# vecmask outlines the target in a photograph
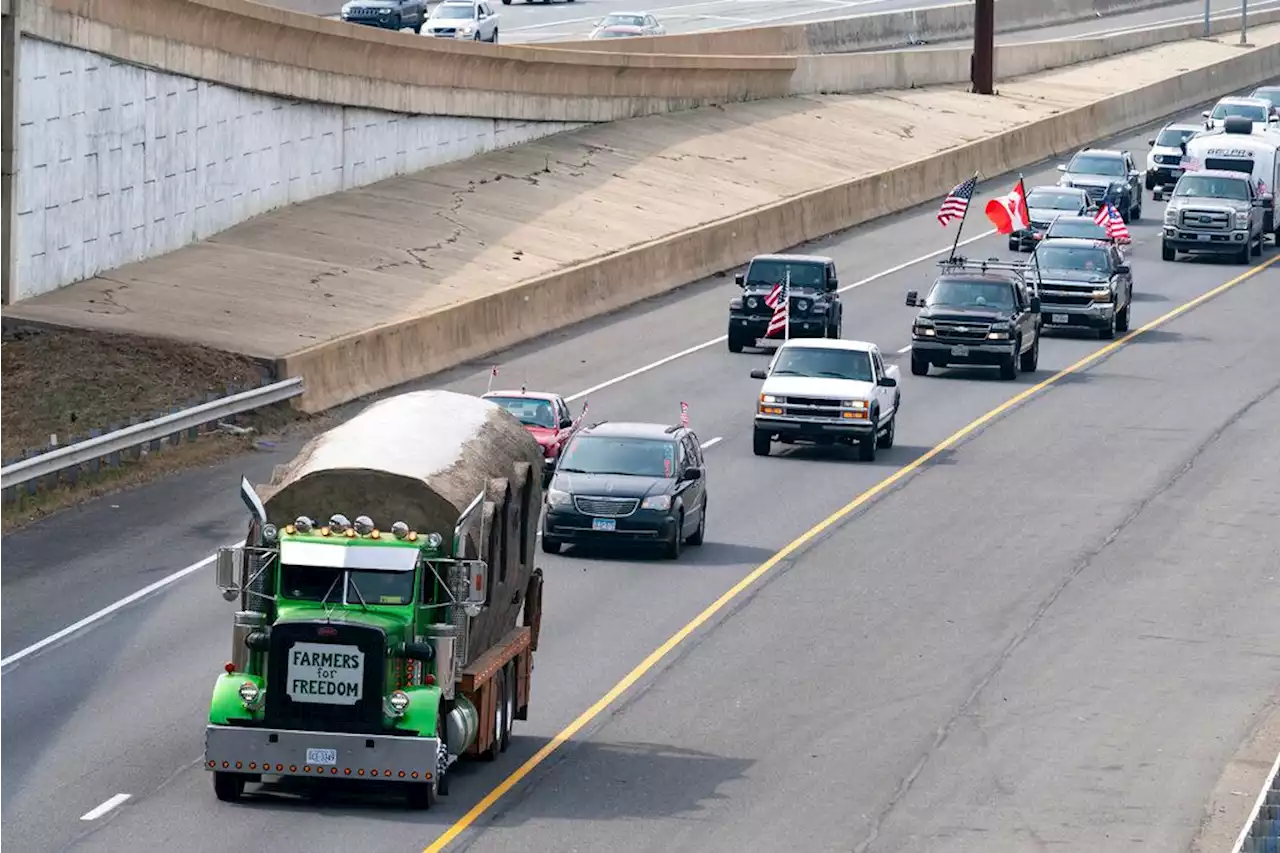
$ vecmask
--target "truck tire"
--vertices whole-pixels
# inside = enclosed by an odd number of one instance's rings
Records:
[[[488,748],[480,752],[480,758],[488,763],[496,760],[501,751],[502,734],[505,728],[506,702],[506,671],[505,667],[495,674],[485,689],[495,693],[492,726],[493,737]]]
[[[224,802],[237,802],[243,794],[245,783],[245,778],[244,774],[215,771],[213,775],[213,785],[217,799]]]
[[[558,541],[550,540],[544,535],[542,539],[542,550],[546,553],[555,555],[556,554],[560,554],[564,544]]]
[[[1250,244],[1246,242],[1246,245],[1242,246],[1236,257],[1236,263],[1243,265],[1249,265],[1251,261],[1251,254],[1252,248]]]
[[[1258,257],[1262,255],[1263,251],[1263,247],[1264,237],[1261,231],[1258,236],[1257,243],[1252,248],[1252,257]]]
[[[771,449],[771,434],[759,430],[753,431],[753,451],[755,456],[769,456]]]
[[[1117,313],[1115,326],[1118,332],[1127,332],[1130,327],[1130,317],[1131,301],[1122,310]]]
[[[1099,338],[1103,340],[1110,340],[1115,338],[1117,323],[1115,314],[1113,314],[1108,326],[1099,330]]]
[[[506,752],[510,746],[514,720],[517,690],[516,685],[516,677],[514,661],[507,663],[504,669],[504,691],[503,700],[505,709],[504,714],[504,722],[499,746],[500,752]]]
[[[1032,347],[1020,355],[1021,360],[1020,365],[1022,371],[1028,373],[1035,372],[1038,368],[1038,358],[1039,350],[1040,336],[1037,332],[1035,336]]]
[[[744,343],[742,339],[731,331],[728,333],[727,340],[727,345],[729,352],[737,354],[742,352],[744,348]]]
[[[707,502],[705,498],[700,515],[699,526],[691,536],[687,539],[687,544],[694,546],[701,546],[705,540],[706,517],[707,509]]]
[[[437,721],[437,736],[442,746],[442,750],[447,758],[448,753],[447,738],[447,713],[443,702],[439,707]],[[449,780],[447,767],[442,773],[437,765],[435,784],[437,797],[449,795]]]
[[[1020,348],[1020,342],[1013,353],[1001,360],[999,368],[1000,374],[1000,378],[1007,381],[1016,379],[1018,375],[1019,361],[1019,356],[1016,350]]]
[[[913,351],[911,357],[911,374],[917,376],[925,376],[929,373],[930,363],[927,359],[917,356]]]
[[[894,445],[896,429],[896,412],[891,418],[885,429],[884,433],[878,436],[876,442],[878,449],[891,449]]]
[[[430,782],[417,782],[405,783],[405,798],[408,809],[416,811],[426,811],[431,809],[437,801],[436,781]]]
[[[1168,262],[1176,260],[1176,250],[1170,247],[1167,243],[1162,241],[1162,245],[1161,249],[1162,255],[1162,260]]]

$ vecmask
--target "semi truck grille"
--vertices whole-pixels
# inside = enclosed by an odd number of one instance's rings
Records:
[[[594,496],[574,496],[575,506],[580,513],[591,516],[616,518],[628,516],[635,512],[639,504],[639,500],[634,498],[617,498]]]
[[[990,329],[990,323],[965,323],[953,321],[935,321],[935,336],[938,340],[950,342],[978,342],[986,339]]]
[[[1230,215],[1221,211],[1195,210],[1184,210],[1180,217],[1180,224],[1184,229],[1196,231],[1224,231],[1229,230],[1230,222]]]
[[[271,629],[268,657],[268,676],[264,721],[268,727],[317,731],[376,732],[382,729],[386,638],[384,630],[373,626],[308,621],[276,623]]]

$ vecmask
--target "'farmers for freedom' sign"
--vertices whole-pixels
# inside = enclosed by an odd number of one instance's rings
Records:
[[[362,699],[364,653],[357,646],[309,643],[295,643],[289,654],[289,670],[287,694],[296,702],[351,705]]]

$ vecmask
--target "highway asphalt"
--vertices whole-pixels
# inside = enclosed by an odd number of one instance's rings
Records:
[[[502,801],[465,839],[475,851],[729,848],[847,850],[874,839],[870,849],[1024,850],[1037,844],[1095,851],[1186,848],[1216,778],[1280,683],[1276,512],[1280,504],[1280,447],[1268,430],[1280,413],[1273,362],[1280,263],[1047,390],[938,457],[856,517],[837,524],[718,616]],[[711,501],[707,544],[675,562],[602,552],[541,556],[549,584],[529,722],[518,723],[511,751],[494,764],[461,767],[448,799],[428,814],[405,812],[398,801],[340,794],[324,804],[273,794],[234,806],[218,803],[199,761],[210,688],[229,652],[232,608],[217,595],[208,566],[30,655],[23,652],[45,636],[197,561],[244,530],[235,484],[242,472],[261,483],[290,447],[109,497],[3,539],[3,828],[14,850],[228,850],[284,843],[290,849],[419,851],[714,599],[810,527],[985,412],[1102,346],[1101,341],[1061,336],[1045,341],[1039,373],[1008,384],[977,371],[905,378],[897,445],[872,464],[802,448],[761,460],[750,453],[750,419],[764,353],[731,355],[720,341],[732,279],[722,276],[501,356],[501,383],[587,393],[593,418],[676,420],[682,399],[707,450]],[[926,288],[954,232],[937,226],[934,203],[803,248],[835,257],[846,285],[845,336],[874,340],[900,365],[913,311],[901,303],[906,290]],[[1160,263],[1155,228],[1163,207],[1147,199],[1144,222],[1134,225],[1135,327],[1243,273],[1245,267],[1200,262]],[[484,390],[489,364],[476,365],[430,383],[475,393]],[[981,203],[1012,185],[1008,176],[984,182],[965,235],[985,232]],[[966,249],[973,256],[1008,255],[1000,237],[986,237]],[[1053,163],[1027,170],[1028,185],[1054,181]],[[710,341],[708,345],[645,371],[643,366]],[[1122,142],[1142,152],[1148,128]]]

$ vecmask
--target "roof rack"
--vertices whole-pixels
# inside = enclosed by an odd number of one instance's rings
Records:
[[[960,256],[954,256],[937,262],[938,266],[946,270],[960,269],[985,273],[991,270],[998,270],[1012,272],[1024,277],[1030,270],[1035,272],[1035,281],[1038,286],[1040,281],[1038,265],[1031,261],[1006,260],[996,257],[985,259],[971,259]]]

